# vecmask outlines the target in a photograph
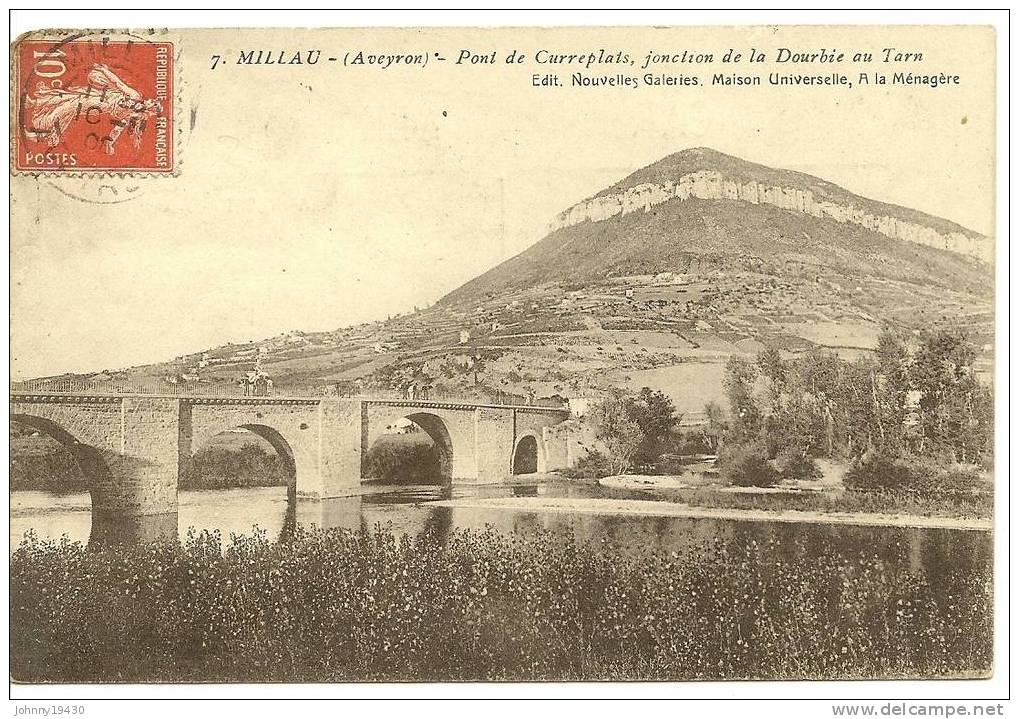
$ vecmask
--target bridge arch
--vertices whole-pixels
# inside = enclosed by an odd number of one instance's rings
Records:
[[[193,439],[190,456],[182,459],[187,462],[192,461],[197,453],[218,437],[233,430],[245,430],[259,437],[272,447],[282,463],[283,467],[288,501],[292,502],[296,500],[297,491],[298,463],[293,447],[280,430],[266,424],[252,423],[242,423],[236,424],[227,422],[203,428],[200,433],[196,433]]]
[[[270,426],[262,424],[241,424],[238,428],[247,430],[266,441],[275,450],[283,465],[286,482],[288,502],[292,503],[296,500],[297,484],[297,470],[295,454],[291,446],[279,431]]]
[[[442,418],[435,414],[426,412],[416,412],[405,415],[406,419],[413,422],[426,432],[435,444],[439,458],[439,470],[443,483],[447,484],[451,482],[453,473],[454,449],[453,442],[448,427]]]
[[[542,439],[534,432],[526,432],[519,436],[515,444],[511,466],[511,473],[515,475],[542,472],[546,472],[546,461]]]
[[[90,497],[90,508],[87,532],[80,537],[91,545],[116,543],[125,539],[129,541],[135,536],[142,536],[143,532],[138,527],[119,521],[115,508],[118,498],[112,463],[113,459],[108,449],[103,449],[80,439],[78,434],[67,429],[63,424],[48,418],[26,413],[11,413],[10,421],[43,434],[60,444],[70,455],[78,470]],[[70,528],[72,535],[76,533],[78,527]]]
[[[203,423],[181,456],[178,480],[179,512],[178,531],[182,534],[193,527],[199,529],[216,527],[224,536],[230,533],[249,534],[254,524],[264,531],[270,531],[281,540],[291,538],[296,528],[299,453],[295,452],[292,444],[277,427],[238,418],[240,422],[226,420],[210,423]],[[242,514],[232,511],[223,516],[211,515],[216,522],[224,522],[227,526],[205,524],[210,518],[208,501],[206,491],[215,489],[236,489],[246,492],[240,496],[245,504],[245,510]],[[263,461],[270,456],[269,447],[279,461],[280,480],[265,484],[246,481],[254,473],[277,474],[277,468]],[[244,467],[233,477],[234,483],[223,476],[224,460],[232,467]],[[239,444],[229,441],[234,432],[244,436]],[[257,449],[254,456],[244,454],[251,444]],[[214,452],[199,463],[199,456],[204,451]],[[233,503],[238,500],[227,495],[226,501]],[[285,500],[279,493],[285,491]],[[256,490],[253,495],[246,490]],[[188,492],[183,498],[180,492]]]
[[[424,479],[418,463],[424,459],[409,452],[400,462],[408,461],[406,477],[412,481],[448,485],[454,480],[474,478],[475,411],[462,407],[433,406],[429,403],[366,402],[363,406],[361,452],[361,481],[379,479],[373,476],[380,468],[376,461],[376,448],[385,447],[382,441],[387,435],[418,431],[420,440],[426,440],[435,453],[434,464],[429,459],[429,479]],[[408,445],[422,445],[408,439]],[[393,479],[402,475],[401,471]]]
[[[404,483],[450,484],[454,473],[454,446],[459,445],[453,438],[454,434],[446,419],[435,413],[404,407],[387,407],[383,413],[375,416],[363,439],[362,480]],[[406,434],[410,435],[404,439],[397,436]]]
[[[93,507],[100,507],[104,505],[103,489],[109,485],[111,472],[110,467],[101,449],[83,441],[55,421],[40,416],[21,413],[10,414],[10,420],[39,431],[60,443],[73,457],[89,486]]]

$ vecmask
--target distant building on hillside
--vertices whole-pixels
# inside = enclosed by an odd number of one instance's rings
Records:
[[[410,419],[402,418],[391,424],[387,425],[386,429],[386,433],[391,434],[399,434],[401,435],[414,433],[420,430]]]
[[[601,398],[597,395],[584,395],[582,396],[572,396],[567,399],[569,409],[572,416],[577,417],[582,417],[587,414],[593,404]]]

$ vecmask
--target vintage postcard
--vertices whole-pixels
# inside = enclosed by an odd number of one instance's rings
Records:
[[[1002,669],[994,660],[994,505],[1005,477],[995,473],[996,30],[978,25],[648,26],[642,27],[444,27],[32,30],[11,44],[10,679],[16,686],[215,683],[536,682],[955,679],[961,696]]]

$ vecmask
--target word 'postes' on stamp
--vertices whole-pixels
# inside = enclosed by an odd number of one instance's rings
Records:
[[[69,172],[94,171],[170,173],[174,170],[173,95],[173,56],[171,43],[123,41],[70,40],[66,41],[24,41],[18,46],[18,98],[15,158],[16,170],[38,172]]]

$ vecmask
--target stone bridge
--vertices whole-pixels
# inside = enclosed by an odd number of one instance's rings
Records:
[[[515,473],[552,470],[565,466],[567,450],[563,434],[552,429],[568,417],[568,410],[544,407],[487,405],[466,402],[278,397],[191,397],[162,395],[23,393],[10,393],[10,420],[30,426],[60,441],[73,453],[92,486],[93,514],[113,518],[176,513],[179,475],[196,450],[224,430],[244,428],[270,442],[290,469],[292,495],[323,498],[357,495],[368,450],[376,439],[403,417],[413,421],[432,437],[439,449],[443,474],[446,481],[495,482]]]

